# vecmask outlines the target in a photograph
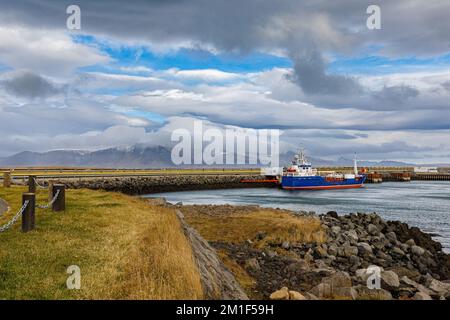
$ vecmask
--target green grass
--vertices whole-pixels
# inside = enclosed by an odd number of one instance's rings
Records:
[[[203,296],[199,274],[192,256],[192,251],[181,229],[173,209],[151,206],[143,200],[117,193],[81,189],[66,191],[66,212],[55,213],[48,209],[36,209],[36,229],[28,233],[21,233],[19,220],[13,228],[0,234],[0,299],[197,299]],[[21,194],[27,190],[23,187],[15,186],[11,188],[0,187],[0,196],[9,203],[11,210],[7,215],[0,217],[0,226],[8,221],[21,205]],[[78,265],[81,270],[81,290],[68,290],[66,286],[67,267],[71,265]],[[37,203],[44,204],[48,199],[47,190],[38,190]]]

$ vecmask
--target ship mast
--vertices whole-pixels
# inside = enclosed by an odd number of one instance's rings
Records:
[[[307,163],[307,161],[303,147],[300,151],[300,157],[301,165],[306,165]]]

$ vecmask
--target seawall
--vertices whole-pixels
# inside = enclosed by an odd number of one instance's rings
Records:
[[[75,189],[82,188],[95,189],[93,190],[102,189],[108,191],[112,191],[121,192],[127,194],[147,194],[165,192],[196,190],[215,189],[244,188],[267,187],[274,187],[274,183],[256,182],[249,182],[247,181],[259,180],[264,177],[257,175],[181,175],[177,176],[171,175],[165,176],[129,177],[66,179],[51,179],[55,183],[63,183],[66,187]],[[47,185],[47,180],[42,184]],[[241,182],[243,180],[247,182]]]

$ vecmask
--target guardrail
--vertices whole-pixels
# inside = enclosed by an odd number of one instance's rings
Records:
[[[31,175],[28,178],[28,192],[22,194],[22,206],[12,218],[6,223],[0,226],[0,233],[7,231],[18,221],[21,216],[22,220],[22,232],[27,232],[32,231],[35,227],[35,212],[36,208],[41,209],[47,209],[51,207],[53,212],[65,211],[65,185],[49,183],[47,187],[38,185],[35,176]],[[42,188],[49,189],[49,198],[47,203],[42,205],[36,203],[36,187],[38,186]],[[9,188],[11,184],[5,184],[5,181],[9,181],[7,177],[4,181],[4,187]]]

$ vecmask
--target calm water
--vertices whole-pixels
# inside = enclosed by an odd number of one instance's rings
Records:
[[[436,234],[435,239],[442,243],[446,252],[450,252],[450,181],[412,181],[403,183],[397,182],[385,182],[381,184],[368,184],[362,189],[350,189],[315,191],[289,191],[271,188],[213,190],[191,191],[166,193],[148,196],[163,196],[170,202],[176,203],[180,201],[184,204],[232,204],[236,205],[255,204],[267,207],[276,207],[294,210],[314,211],[318,213],[325,213],[332,210],[336,211],[340,214],[346,214],[352,212],[376,212],[387,220],[398,220],[420,228],[424,231]]]

